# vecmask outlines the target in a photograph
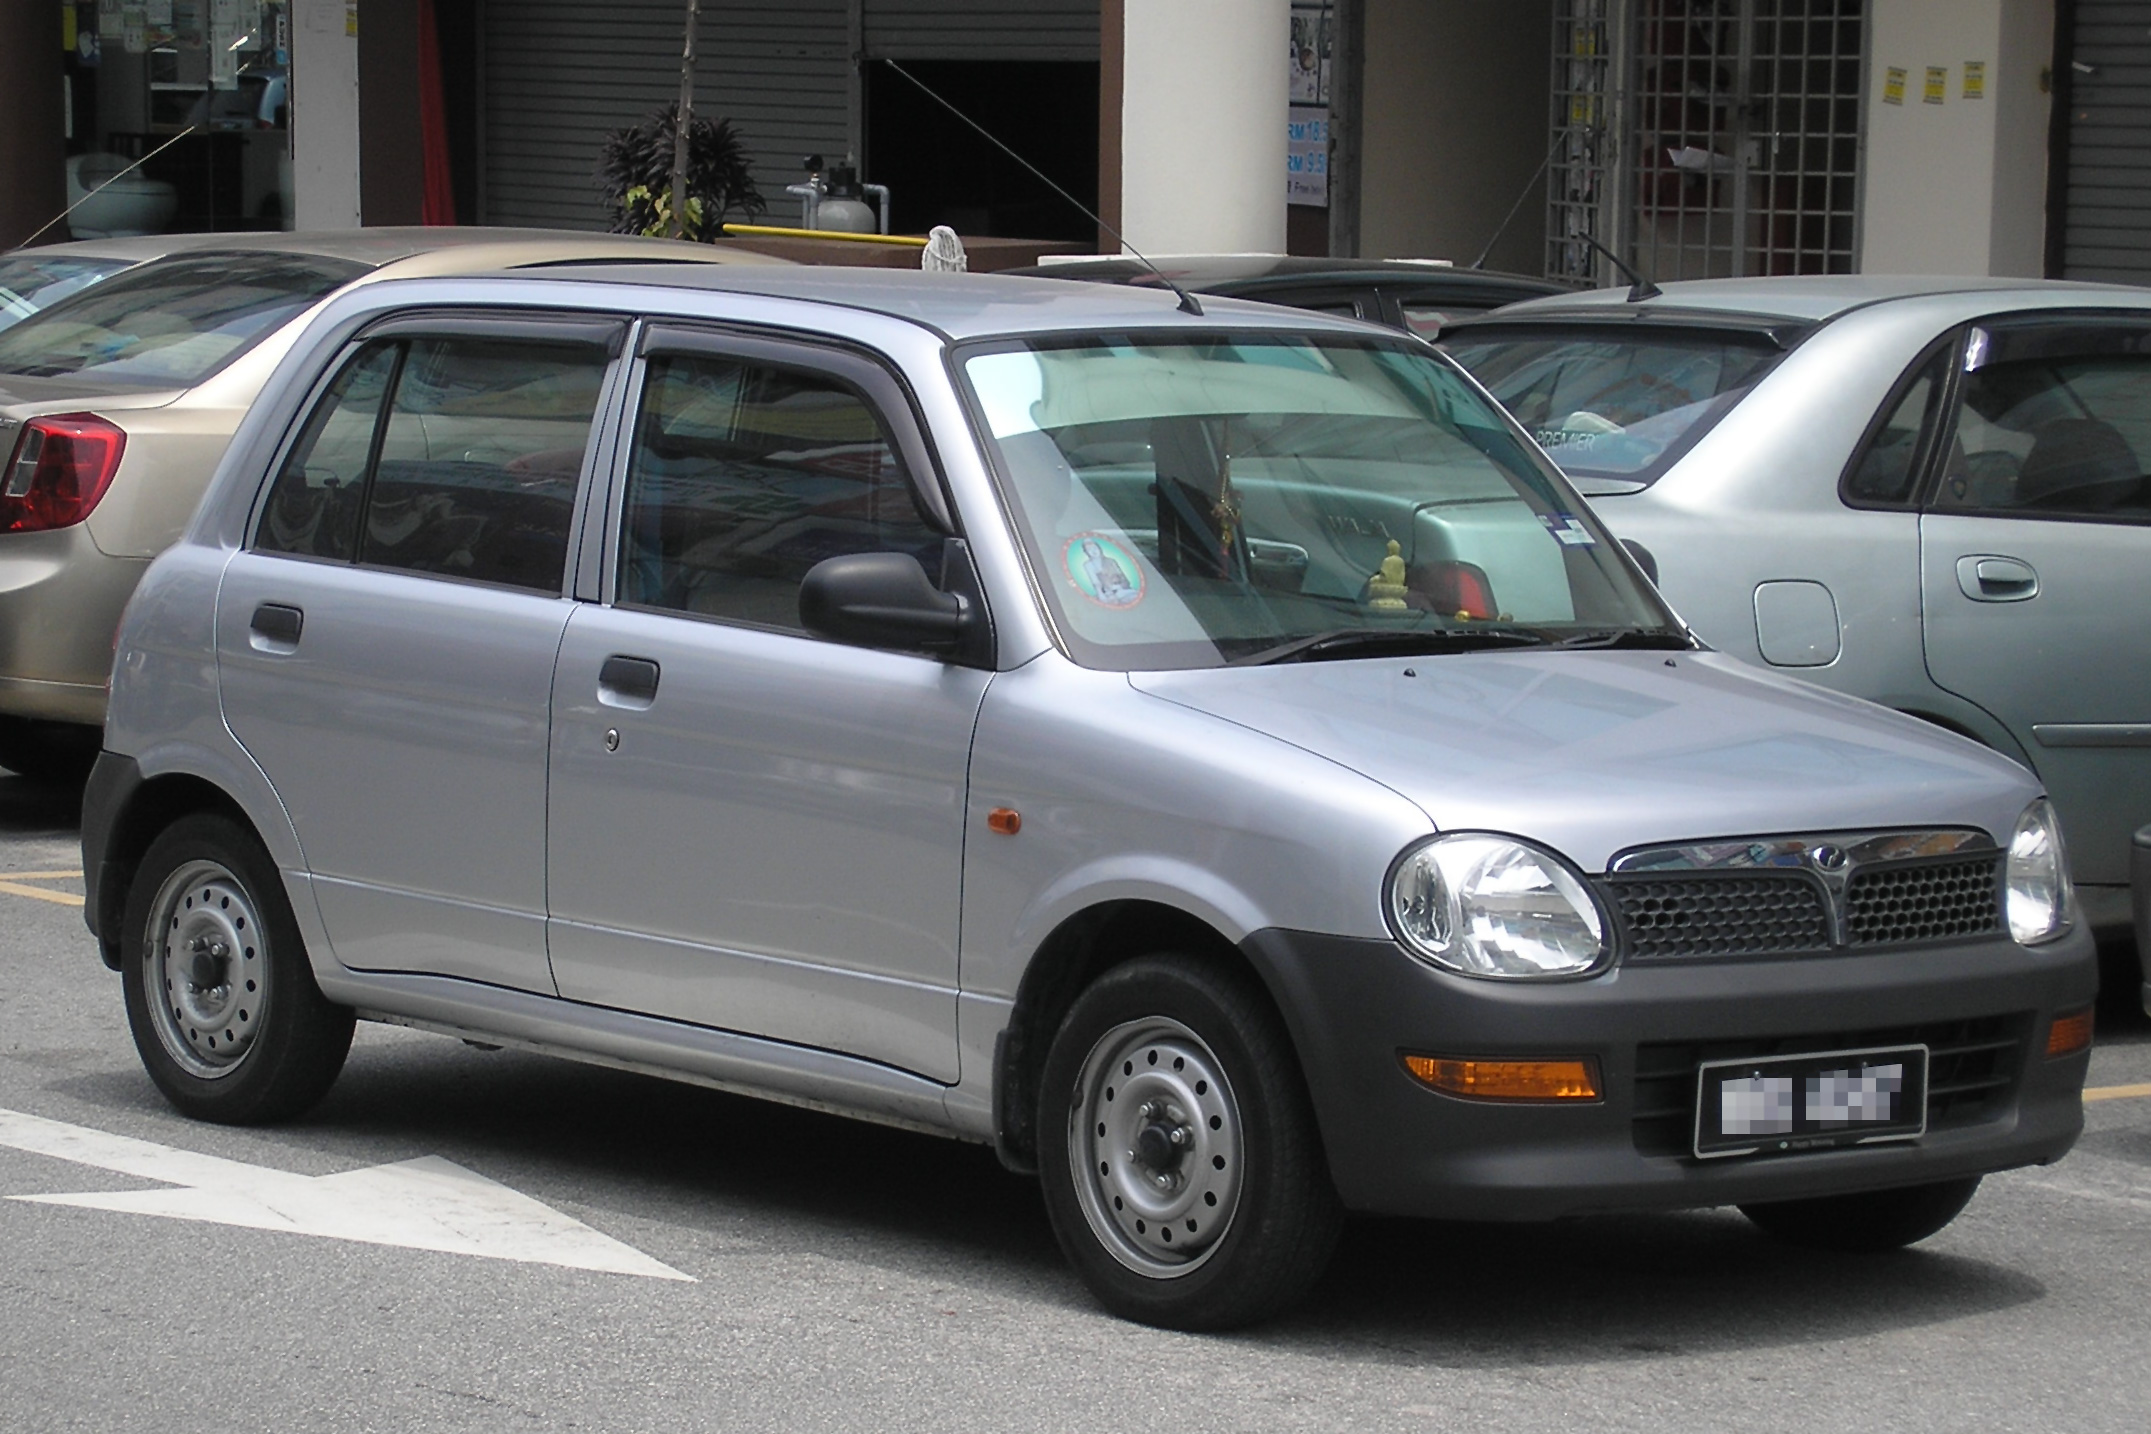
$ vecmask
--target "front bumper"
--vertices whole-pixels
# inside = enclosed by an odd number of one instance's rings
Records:
[[[1363,1212],[1478,1220],[1532,1220],[1603,1211],[1688,1208],[1811,1197],[1975,1175],[2060,1158],[2079,1134],[2088,1052],[2049,1061],[2042,1052],[2053,1015],[2089,1004],[2098,989],[2094,944],[2083,930],[2036,950],[1995,939],[1853,956],[1622,967],[1578,983],[1501,983],[1453,976],[1422,965],[1393,943],[1264,930],[1242,944],[1279,999],[1301,1055],[1336,1184],[1348,1208]],[[1689,1149],[1697,1060],[1916,1042],[1936,1050],[1928,1133],[1917,1142],[1698,1162]],[[1594,1103],[1532,1104],[1462,1100],[1423,1087],[1403,1070],[1402,1052],[1492,1058],[1591,1056],[1599,1065],[1603,1097]],[[1945,1050],[1981,1051],[1952,1059],[1963,1090],[1946,1096]]]

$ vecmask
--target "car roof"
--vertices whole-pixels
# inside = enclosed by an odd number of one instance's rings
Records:
[[[1155,282],[1159,270],[1174,281],[1198,290],[1308,281],[1375,278],[1412,281],[1415,285],[1471,287],[1501,285],[1546,294],[1566,292],[1561,286],[1540,278],[1459,267],[1446,260],[1412,259],[1375,259],[1247,253],[1241,254],[1171,254],[1150,256],[1155,265],[1124,255],[1045,256],[1038,265],[1008,272],[1029,276],[1125,283]]]
[[[2136,294],[2151,302],[2151,291],[2124,285],[2006,277],[1901,275],[1814,275],[1666,282],[1657,296],[1631,304],[1627,285],[1525,301],[1477,323],[1575,316],[1593,318],[1652,318],[1705,323],[1715,317],[1825,322],[1852,310],[1894,300],[1953,294],[1970,296],[2022,291],[2031,303],[2051,302],[2056,295],[2079,294],[2105,296]]]
[[[288,253],[342,259],[376,268],[424,254],[481,249],[468,267],[490,268],[594,258],[627,261],[673,261],[787,265],[789,261],[719,245],[574,230],[501,227],[396,226],[341,230],[244,232],[157,235],[70,242],[11,252],[22,254],[71,254],[145,261],[208,252]]]
[[[1032,333],[1091,332],[1116,328],[1216,328],[1318,330],[1394,338],[1395,332],[1369,324],[1224,297],[1205,297],[1202,318],[1182,313],[1171,291],[1141,287],[1081,284],[1018,276],[833,266],[748,267],[743,265],[578,265],[554,269],[529,269],[489,276],[497,279],[565,281],[736,293],[839,306],[911,321],[953,340]]]

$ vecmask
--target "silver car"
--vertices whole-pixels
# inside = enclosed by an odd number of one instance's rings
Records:
[[[1531,302],[1452,329],[1443,343],[1543,443],[1615,532],[1649,551],[1662,592],[1712,646],[1959,731],[2032,767],[2051,793],[2068,839],[2072,871],[2091,924],[2105,931],[2128,927],[2129,835],[2151,818],[2151,499],[2151,292],[2129,287],[2024,280],[1879,277],[1731,280],[1668,284],[1659,297],[1632,302],[1622,289]]]
[[[1699,649],[1540,451],[1446,361],[1407,335],[1225,299],[1192,316],[1158,293],[960,274],[626,269],[377,283],[334,298],[295,344],[239,432],[186,538],[152,565],[119,633],[107,743],[85,795],[86,916],[116,971],[147,1072],[178,1109],[221,1122],[295,1117],[334,1081],[358,1016],[645,1071],[985,1143],[1042,1178],[1049,1218],[1075,1268],[1110,1309],[1164,1326],[1223,1327],[1278,1310],[1318,1277],[1346,1210],[1498,1219],[1736,1204],[1773,1235],[1834,1248],[1886,1249],[1939,1230],[1989,1171],[2060,1158],[2079,1132],[2095,973],[2044,798],[2021,766],[1931,726]]]

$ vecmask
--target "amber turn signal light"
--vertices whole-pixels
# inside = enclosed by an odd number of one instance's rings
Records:
[[[1452,1059],[1406,1054],[1403,1059],[1409,1073],[1424,1084],[1446,1093],[1472,1099],[1543,1101],[1596,1100],[1601,1096],[1595,1060],[1588,1058],[1549,1060],[1494,1060]]]
[[[2076,1011],[2057,1016],[2050,1027],[2045,1054],[2049,1059],[2075,1054],[2086,1049],[2093,1043],[2093,1009],[2087,1007]]]
[[[989,829],[998,834],[1014,836],[1021,830],[1021,815],[1015,808],[998,807],[990,810],[987,816],[986,823]]]

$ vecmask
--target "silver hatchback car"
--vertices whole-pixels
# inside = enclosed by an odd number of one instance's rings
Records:
[[[1737,1204],[1772,1235],[1846,1249],[1894,1247],[1946,1225],[1987,1172],[2060,1158],[2079,1133],[2095,973],[2045,799],[2024,769],[1958,736],[1700,649],[1538,449],[1448,362],[1405,335],[1223,299],[1192,315],[1157,293],[980,276],[629,268],[377,283],[334,298],[297,342],[239,432],[186,539],[154,563],[121,626],[106,743],[85,799],[86,907],[153,1081],[180,1110],[222,1122],[295,1116],[329,1089],[360,1016],[659,1074],[985,1143],[1041,1177],[1050,1221],[1075,1268],[1110,1309],[1164,1326],[1221,1328],[1276,1311],[1318,1277],[1346,1210],[1496,1219]]]

